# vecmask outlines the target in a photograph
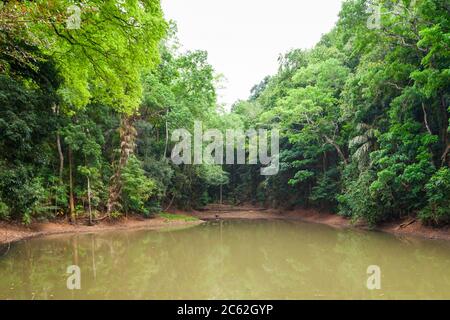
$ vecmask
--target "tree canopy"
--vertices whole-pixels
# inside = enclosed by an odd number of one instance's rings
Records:
[[[220,199],[235,204],[246,202],[280,208],[312,207],[335,212],[355,220],[363,219],[371,225],[409,215],[417,216],[427,224],[450,223],[450,143],[449,139],[450,45],[450,8],[447,0],[344,0],[337,24],[312,49],[294,49],[280,56],[278,72],[255,85],[246,101],[237,101],[230,112],[224,112],[217,100],[218,75],[208,61],[208,53],[204,51],[181,51],[176,36],[176,25],[165,21],[159,0],[11,1],[0,2],[0,200],[0,218],[29,221],[67,215],[73,219],[88,215],[91,223],[105,215],[110,218],[128,213],[137,213],[146,216],[170,208],[197,209]],[[205,129],[280,129],[280,173],[274,176],[260,176],[260,165],[175,165],[169,159],[174,144],[170,139],[171,132],[179,127],[193,131],[195,121],[201,121]]]

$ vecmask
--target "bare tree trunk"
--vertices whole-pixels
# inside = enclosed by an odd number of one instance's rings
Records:
[[[89,177],[90,171],[89,174],[85,177],[87,177],[88,200],[89,221],[89,225],[92,226],[93,224],[92,210],[91,201],[91,192],[90,175]],[[87,168],[87,163],[86,154],[85,157],[85,165]]]
[[[166,113],[165,130],[165,135],[166,133],[165,141],[164,158],[164,160],[167,156],[168,145],[169,135],[168,122],[167,118],[169,113],[169,109],[168,108]]]
[[[115,173],[110,180],[109,197],[107,205],[107,216],[110,217],[113,211],[117,205],[120,198],[122,189],[121,176],[122,171],[126,164],[130,156],[134,152],[135,146],[135,141],[137,134],[136,130],[132,124],[133,121],[131,117],[126,116],[122,116],[120,129],[119,130],[121,146],[120,147],[120,157],[115,169]]]
[[[424,104],[423,102],[422,104],[422,108],[424,115],[424,122],[427,130],[430,135],[432,135],[432,132],[429,126],[428,122],[428,118],[425,105]]]
[[[91,202],[91,191],[90,180],[89,176],[87,176],[87,180],[88,194],[88,201],[89,219],[89,225],[93,225],[92,213]]]
[[[63,178],[64,160],[64,156],[62,150],[60,138],[60,136],[58,132],[56,135],[57,142],[56,140],[59,157],[59,178],[61,183],[63,183]]]
[[[58,131],[57,130],[56,136],[56,140],[57,148],[59,156],[59,178],[61,183],[63,183],[63,177],[64,161],[64,157],[62,149],[60,135]],[[56,115],[59,116],[59,108],[55,103],[53,106],[53,110]]]
[[[57,149],[59,157],[59,182],[62,187],[64,184],[63,178],[64,162],[64,155],[62,150],[61,139],[59,132],[59,124],[57,129],[56,136],[56,141]],[[54,104],[53,105],[53,110],[57,117],[59,118],[59,107],[56,103]],[[59,203],[58,202],[58,198],[56,195],[55,200],[55,215],[57,214],[58,210]]]
[[[70,220],[72,223],[76,223],[75,203],[74,198],[74,192],[73,165],[73,157],[72,150],[69,146],[68,150],[69,162],[69,212]]]
[[[336,150],[337,152],[344,162],[345,165],[349,164],[348,163],[348,161],[339,145],[333,140],[331,139],[326,135],[324,135],[324,137],[327,143],[331,144]]]
[[[64,156],[62,150],[60,138],[60,136],[58,132],[56,135],[56,140],[59,157],[59,182],[62,187],[64,184],[63,178],[64,160]],[[58,210],[59,203],[58,202],[58,198],[56,195],[55,200],[55,215],[57,214]]]
[[[175,194],[173,194],[171,199],[168,205],[165,209],[164,211],[165,211],[169,210],[172,205],[173,202],[175,197]]]
[[[450,152],[450,144],[448,144],[441,158],[442,162],[441,165],[442,167],[445,166],[446,161],[449,156],[448,156]],[[446,165],[450,167],[450,159],[448,163]]]
[[[442,166],[446,165],[450,167],[450,156],[449,158],[450,146],[448,133],[449,121],[447,107],[444,95],[441,95],[441,101],[440,106],[442,122],[442,127],[441,131],[442,131],[443,153],[441,157],[442,161]]]

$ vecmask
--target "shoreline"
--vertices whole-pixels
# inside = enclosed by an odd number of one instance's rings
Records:
[[[214,220],[218,214],[219,219],[228,220],[238,219],[251,220],[263,219],[264,220],[284,220],[299,221],[322,224],[337,228],[347,228],[357,230],[384,232],[398,236],[407,236],[435,240],[441,240],[450,241],[450,226],[435,228],[423,225],[419,220],[412,218],[407,218],[396,221],[383,223],[372,229],[365,224],[361,223],[352,223],[350,219],[334,214],[327,212],[323,212],[313,209],[296,209],[288,211],[273,209],[267,209],[252,207],[235,207],[223,206],[223,210],[213,210],[202,212],[196,212],[189,214],[202,220]]]
[[[68,223],[65,219],[61,220],[46,222],[34,222],[27,226],[16,222],[0,222],[0,245],[5,245],[23,240],[27,240],[33,238],[55,235],[72,234],[83,234],[104,232],[122,230],[164,230],[164,229],[198,225],[206,222],[202,220],[188,221],[182,219],[172,220],[157,216],[157,217],[146,219],[140,216],[130,215],[111,222],[105,221],[100,222],[92,226],[80,223],[75,225]]]
[[[53,235],[95,233],[107,231],[128,230],[160,230],[180,227],[200,225],[210,220],[281,220],[323,224],[336,228],[347,228],[357,230],[378,231],[401,236],[418,237],[426,239],[450,241],[450,227],[434,228],[422,225],[419,221],[411,218],[383,224],[373,229],[368,228],[368,226],[360,223],[353,224],[349,219],[338,215],[311,209],[299,209],[287,211],[259,208],[251,206],[242,206],[238,207],[213,205],[204,211],[195,211],[169,210],[171,214],[194,218],[198,220],[176,219],[169,219],[159,216],[148,219],[135,215],[121,218],[115,221],[102,221],[93,226],[82,224],[71,225],[65,219],[48,222],[34,222],[28,226],[15,222],[0,222],[0,245],[3,245],[33,238]]]
[[[303,221],[313,223],[318,223],[340,228],[348,228],[356,230],[373,231],[381,232],[395,235],[396,236],[402,236],[419,238],[431,240],[441,240],[450,241],[450,230],[448,226],[437,228],[424,225],[418,220],[410,217],[390,222],[383,223],[374,228],[369,228],[367,224],[359,223],[353,223],[347,218],[335,214],[316,212],[318,211],[309,210],[300,214],[300,220]]]

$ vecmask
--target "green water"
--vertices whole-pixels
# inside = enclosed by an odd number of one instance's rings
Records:
[[[273,221],[237,221],[233,222],[214,222],[183,230],[163,231],[121,231],[106,233],[49,237],[15,243],[5,255],[6,248],[1,249],[0,268],[0,299],[337,299],[358,299],[443,298],[450,299],[450,243],[410,238],[403,240],[388,234],[348,230],[336,230],[327,226],[295,222]],[[367,269],[369,265],[378,265],[381,269],[381,290],[367,290]],[[67,267],[71,265],[79,265],[81,272],[81,290],[68,290],[66,283],[68,276]]]

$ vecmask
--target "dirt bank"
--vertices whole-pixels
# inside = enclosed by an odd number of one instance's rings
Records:
[[[340,228],[348,228],[369,229],[367,225],[359,223],[353,225],[350,220],[338,215],[314,210],[299,209],[290,211],[284,211],[269,209],[258,208],[250,206],[238,207],[213,205],[209,207],[205,211],[192,213],[190,214],[202,220],[221,219],[248,219],[252,220],[259,219],[274,219],[297,220],[314,223],[318,223]],[[398,235],[415,236],[431,239],[435,239],[450,240],[450,231],[449,227],[438,228],[434,228],[423,225],[417,220],[410,218],[390,223],[386,223],[379,226],[375,229],[378,231],[386,232]]]
[[[398,235],[423,237],[430,239],[435,239],[450,240],[450,230],[448,227],[436,228],[426,226],[416,219],[412,218],[406,218],[398,221],[382,224],[375,228],[375,230]],[[358,223],[352,224],[350,220],[341,216],[334,214],[326,213],[310,210],[296,210],[287,214],[294,217],[298,216],[301,220],[310,222],[326,224],[337,227],[348,227],[368,230],[369,228],[366,224]]]
[[[14,223],[0,222],[0,244],[4,244],[21,240],[35,237],[60,234],[81,233],[88,233],[106,231],[136,229],[146,229],[153,230],[201,224],[203,220],[168,219],[160,216],[150,219],[145,219],[139,216],[131,216],[119,219],[115,221],[102,221],[92,227],[82,222],[76,225],[70,224],[65,220],[51,222],[33,223],[28,226],[18,223]]]
[[[300,209],[289,211],[284,211],[246,206],[235,207],[222,205],[211,205],[203,211],[192,211],[187,213],[180,210],[170,210],[172,214],[179,215],[181,219],[170,219],[160,216],[150,219],[144,219],[139,216],[131,216],[111,222],[103,221],[91,227],[85,224],[71,225],[64,220],[52,222],[38,223],[32,223],[29,227],[18,223],[12,223],[0,222],[0,244],[3,244],[34,237],[59,234],[76,233],[88,233],[104,231],[140,229],[147,229],[152,230],[201,224],[205,221],[218,219],[227,220],[239,219],[254,220],[294,220],[324,224],[338,228],[348,228],[369,229],[365,224],[353,224],[347,219],[338,215],[311,210]],[[412,219],[406,219],[393,223],[389,223],[379,226],[376,230],[398,235],[417,236],[432,239],[450,240],[450,228],[433,228],[422,225],[419,221]],[[182,214],[197,218],[199,220],[191,221],[182,219]]]

